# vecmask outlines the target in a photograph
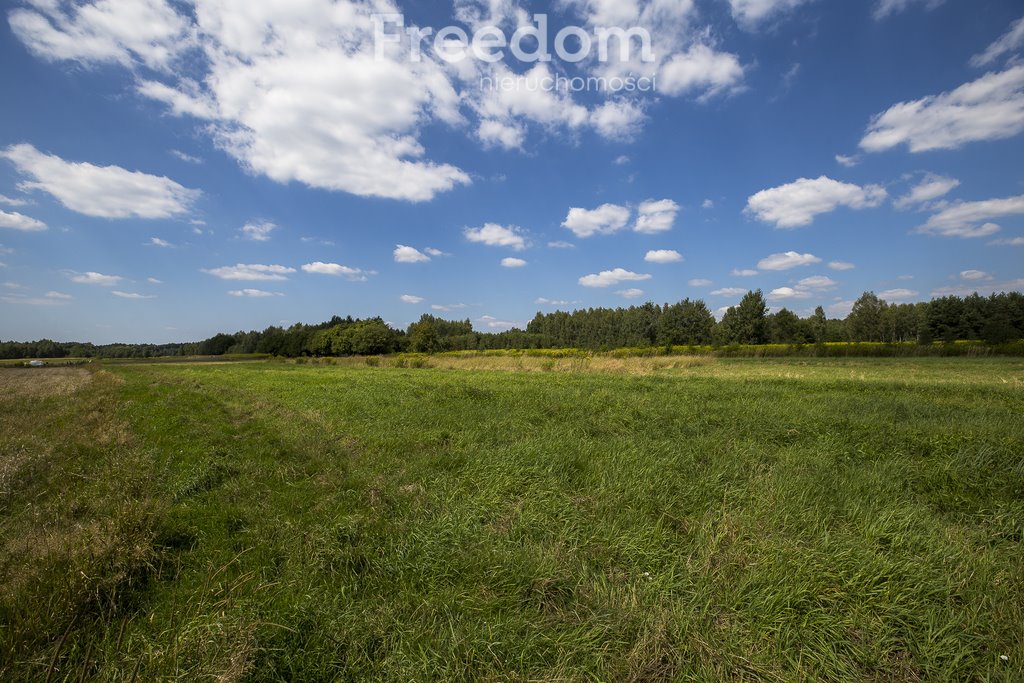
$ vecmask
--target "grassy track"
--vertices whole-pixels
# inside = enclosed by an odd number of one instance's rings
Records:
[[[578,681],[1022,680],[1024,670],[1024,361],[925,358],[896,360],[714,360],[656,367],[643,361],[589,369],[567,364],[465,370],[455,360],[427,369],[277,365],[129,365],[82,369],[0,370],[0,680]]]

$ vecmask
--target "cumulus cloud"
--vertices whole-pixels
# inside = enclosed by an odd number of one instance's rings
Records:
[[[972,281],[985,281],[993,279],[991,275],[983,271],[971,269],[960,272],[960,277],[965,280]]]
[[[32,2],[33,9],[16,9],[9,14],[11,30],[38,56],[49,61],[66,60],[100,63],[116,63],[127,66],[139,61],[153,69],[165,69],[180,52],[193,44],[193,31],[186,19],[173,10],[164,0],[140,0],[129,2],[114,0],[100,0],[89,4],[69,4],[54,2]]]
[[[633,139],[639,132],[646,117],[642,108],[635,103],[625,100],[614,100],[597,107],[590,113],[590,121],[599,134],[608,139],[627,141]]]
[[[826,291],[835,288],[839,283],[826,276],[811,276],[800,280],[796,286],[800,290],[809,290]]]
[[[533,302],[537,305],[548,306],[567,306],[579,304],[579,301],[559,300],[554,300],[541,297],[537,299]]]
[[[200,194],[199,190],[188,189],[168,178],[125,169],[117,166],[98,166],[85,162],[69,162],[57,156],[43,153],[30,144],[17,144],[3,150],[0,155],[12,162],[21,174],[29,178],[19,186],[27,190],[41,190],[51,195],[67,208],[85,215],[103,218],[136,218],[155,219],[168,218],[185,213]]]
[[[735,269],[731,271],[731,275],[735,277],[751,277],[759,275],[759,271],[754,269]]]
[[[82,273],[73,273],[69,275],[72,282],[79,284],[84,284],[106,286],[113,286],[124,279],[119,276],[106,275],[96,272],[90,271]]]
[[[893,205],[897,208],[902,209],[914,206],[919,206],[944,196],[960,185],[960,181],[956,179],[939,175],[928,173],[909,193],[895,200]]]
[[[878,0],[874,10],[873,15],[876,20],[881,20],[898,13],[905,11],[913,5],[921,5],[927,10],[931,10],[941,5],[946,0]]]
[[[276,292],[271,292],[257,289],[247,288],[246,289],[234,290],[228,291],[228,295],[241,298],[265,298],[283,296],[283,294]]]
[[[846,168],[852,168],[856,166],[860,163],[860,157],[857,155],[850,156],[838,154],[834,157],[837,163]]]
[[[273,223],[266,220],[261,222],[251,222],[244,225],[241,229],[243,238],[252,241],[264,242],[271,240],[270,233],[278,227]]]
[[[301,266],[302,271],[311,274],[326,275],[336,277],[344,277],[351,281],[366,281],[368,273],[360,269],[346,266],[335,263],[326,263],[317,261],[312,263],[306,264]]]
[[[32,297],[22,294],[13,294],[4,296],[0,296],[0,301],[10,304],[18,305],[41,306],[58,306],[67,305],[72,298],[71,296],[57,292],[49,292],[42,297]]]
[[[828,267],[833,270],[840,271],[844,271],[851,270],[856,268],[855,264],[847,262],[841,261],[832,261],[828,263]]]
[[[1013,197],[970,202],[961,202],[950,204],[937,213],[931,216],[928,221],[917,229],[919,233],[944,236],[970,238],[987,236],[999,231],[1001,227],[989,221],[997,218],[1024,214],[1024,194]]]
[[[46,231],[47,225],[43,222],[17,212],[7,212],[0,210],[0,228],[8,228],[21,231],[29,232]]]
[[[817,215],[829,213],[842,206],[854,209],[874,208],[880,205],[887,197],[885,189],[877,185],[860,186],[837,181],[824,176],[814,179],[801,178],[791,183],[758,192],[748,199],[746,212],[753,215],[762,222],[774,223],[776,228],[787,229],[810,225]]]
[[[624,298],[629,299],[633,299],[641,297],[644,295],[644,290],[636,288],[630,288],[622,290],[616,291],[616,294]]]
[[[628,223],[631,213],[629,209],[623,206],[607,203],[595,209],[571,208],[562,224],[563,227],[571,231],[577,238],[586,238],[599,234],[603,235],[612,234],[624,228]]]
[[[903,288],[897,288],[883,291],[878,294],[879,298],[888,301],[899,301],[913,298],[919,296],[919,292],[917,291]]]
[[[989,242],[989,246],[1024,246],[1024,237],[1018,237],[1014,238],[1002,238]]]
[[[396,263],[421,263],[431,261],[430,257],[412,246],[398,244],[393,252],[393,258]]]
[[[971,65],[977,67],[983,67],[988,65],[1007,54],[1017,51],[1024,45],[1024,17],[1012,23],[1008,31],[992,44],[983,52],[971,58]]]
[[[645,261],[653,263],[664,264],[679,262],[683,261],[683,257],[677,250],[649,250],[645,256]]]
[[[565,241],[552,241],[547,244],[548,248],[559,249],[574,249],[575,245],[569,242]]]
[[[513,226],[507,227],[487,222],[482,228],[466,228],[463,233],[468,241],[492,246],[513,248],[513,250],[520,251],[526,248],[526,241],[520,228]]]
[[[640,274],[626,270],[622,268],[615,268],[615,269],[585,276],[579,278],[579,284],[585,287],[598,288],[608,287],[628,282],[643,281],[650,280],[652,276],[648,274]]]
[[[748,290],[744,288],[739,288],[732,287],[728,288],[723,288],[712,291],[710,296],[716,296],[733,297],[745,294]]]
[[[120,298],[132,300],[143,300],[157,298],[153,295],[144,295],[139,293],[118,291],[119,290],[115,290],[111,292],[111,294]]]
[[[663,64],[659,72],[658,91],[671,96],[677,96],[696,92],[700,93],[700,99],[705,100],[723,92],[731,92],[740,89],[744,76],[744,69],[736,55],[731,53],[719,52],[704,44],[694,44],[686,51],[671,56]]]
[[[859,146],[867,152],[880,152],[905,144],[912,153],[941,149],[955,149],[971,142],[1006,139],[1024,131],[1024,65],[1018,65],[1001,72],[991,72],[952,91],[912,101],[898,103],[873,118]]]
[[[649,200],[641,203],[638,208],[638,215],[634,230],[639,233],[654,234],[671,230],[673,226],[680,207],[675,201],[668,199],[661,200]]]
[[[157,237],[152,237],[148,243],[150,246],[154,246],[162,248],[172,248],[175,246],[173,244],[167,241]]]
[[[205,163],[203,159],[199,157],[188,154],[179,150],[174,149],[170,151],[170,154],[179,160],[194,164],[200,164]]]
[[[781,287],[772,290],[766,297],[770,300],[805,299],[811,298],[814,294],[809,291],[796,288],[786,287]]]
[[[419,304],[423,302],[425,298],[417,296],[405,294],[399,297],[402,302],[409,304]]]
[[[501,260],[501,266],[507,268],[519,268],[527,266],[527,261],[519,258],[508,257]]]
[[[712,285],[713,281],[707,279],[697,278],[688,281],[688,285],[692,287],[704,287]]]
[[[282,281],[287,280],[287,275],[297,271],[293,268],[277,265],[249,264],[238,264],[234,266],[226,266],[213,269],[204,269],[203,272],[225,280],[250,281]]]
[[[773,254],[761,260],[758,264],[758,268],[763,270],[778,271],[787,270],[796,267],[812,265],[821,262],[821,259],[809,253],[801,254],[794,251],[789,251],[783,253]]]

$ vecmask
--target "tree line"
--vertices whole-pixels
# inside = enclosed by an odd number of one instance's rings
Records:
[[[468,350],[577,348],[598,351],[632,347],[787,344],[809,344],[833,342],[916,342],[922,344],[972,339],[995,345],[1024,337],[1024,294],[1015,292],[990,295],[948,296],[921,303],[890,304],[869,291],[862,295],[844,319],[829,318],[821,306],[805,318],[785,308],[771,314],[761,290],[747,292],[739,304],[728,309],[718,322],[704,301],[685,299],[673,304],[646,304],[624,308],[588,308],[569,312],[537,313],[525,328],[496,333],[475,332],[470,320],[452,321],[426,314],[403,331],[392,328],[380,318],[361,319],[335,317],[317,325],[296,324],[286,328],[273,326],[261,331],[221,333],[200,342],[158,345],[63,343],[46,340],[31,342],[0,342],[0,359],[39,358],[144,358],[174,356],[219,356],[229,354],[265,354],[284,357],[374,355],[405,351],[428,353]]]

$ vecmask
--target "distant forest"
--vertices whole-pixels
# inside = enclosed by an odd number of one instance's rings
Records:
[[[33,342],[0,342],[0,359],[43,358],[141,358],[175,356],[216,356],[228,354],[268,354],[282,357],[375,355],[406,351],[427,353],[468,350],[575,348],[596,351],[638,347],[758,345],[763,344],[811,344],[833,342],[916,342],[923,345],[962,340],[982,341],[994,345],[1024,338],[1024,294],[1013,292],[984,297],[976,294],[964,298],[949,296],[914,304],[889,304],[868,291],[857,300],[846,319],[829,319],[820,305],[810,317],[802,318],[785,308],[771,314],[760,290],[749,292],[717,322],[704,301],[686,299],[674,304],[659,305],[651,303],[625,308],[590,308],[570,312],[538,313],[525,328],[498,333],[475,332],[470,320],[450,321],[426,314],[405,330],[395,330],[379,318],[362,320],[337,317],[317,325],[296,324],[288,328],[270,327],[262,331],[222,333],[200,342],[157,345],[66,343],[44,340]]]

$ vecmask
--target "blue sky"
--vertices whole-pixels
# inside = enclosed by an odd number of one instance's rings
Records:
[[[526,323],[536,311],[703,298],[715,312],[737,303],[743,291],[760,287],[773,305],[806,314],[819,305],[841,318],[861,291],[872,290],[895,302],[926,300],[934,295],[1024,289],[1024,15],[1019,0],[863,0],[563,0],[550,4],[511,0],[399,1],[31,0],[10,4],[0,28],[0,308],[0,339],[166,342],[340,315],[379,316],[402,328],[425,312],[473,321],[478,330],[498,331]],[[374,14],[401,14],[406,26],[476,30],[492,25],[509,37],[546,14],[553,34],[571,25],[594,37],[599,27],[643,28],[651,37],[652,57],[598,59],[596,47],[583,61],[523,62],[505,48],[499,61],[446,62],[426,40],[423,60],[413,61],[408,42],[378,45]],[[653,93],[597,87],[570,92],[537,88],[542,76],[650,78]],[[511,87],[498,92],[481,81],[510,78]]]

